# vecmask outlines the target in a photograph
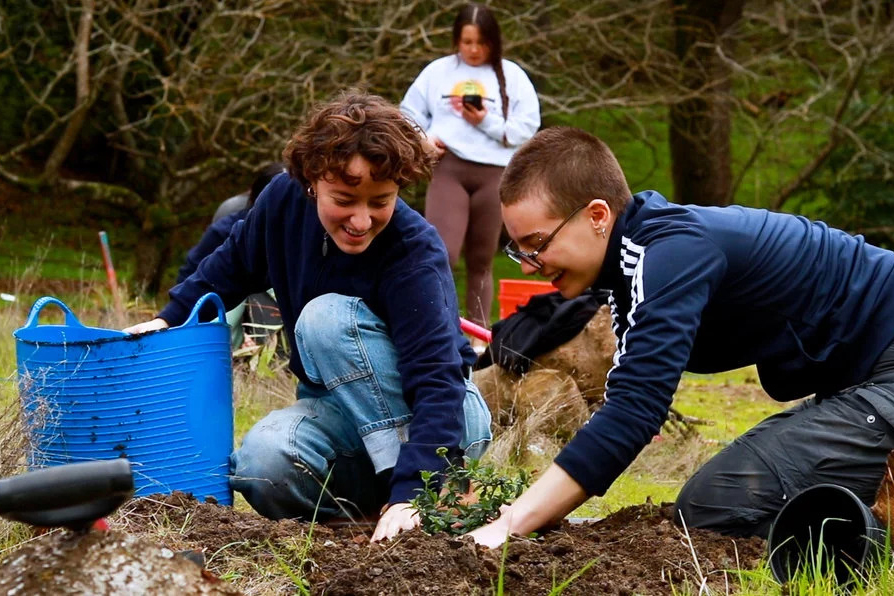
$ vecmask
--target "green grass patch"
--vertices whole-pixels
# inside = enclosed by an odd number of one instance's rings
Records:
[[[794,405],[775,402],[760,388],[755,367],[748,367],[716,375],[704,375],[684,374],[674,400],[674,406],[681,414],[703,420],[709,424],[698,426],[699,433],[704,439],[717,441],[721,445],[728,443],[767,417]]]
[[[694,424],[695,434],[685,437],[666,426],[659,438],[647,446],[631,466],[619,477],[602,498],[591,499],[572,513],[571,517],[604,517],[625,506],[644,502],[648,499],[656,503],[674,501],[683,484],[701,465],[724,446],[765,418],[788,407],[769,398],[756,382],[757,374],[754,366],[713,375],[685,374],[674,399],[674,408],[684,416],[696,418],[702,423]]]

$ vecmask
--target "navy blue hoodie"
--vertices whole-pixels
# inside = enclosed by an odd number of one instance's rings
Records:
[[[235,223],[227,240],[198,266],[196,273],[170,291],[171,302],[158,315],[173,326],[182,323],[199,297],[210,290],[220,295],[229,310],[250,294],[273,287],[291,345],[290,368],[304,384],[308,382],[295,345],[293,329],[301,310],[311,299],[330,292],[363,299],[367,306],[388,325],[397,351],[404,395],[413,412],[408,442],[402,445],[392,477],[390,503],[407,501],[416,495],[415,489],[422,486],[419,470],[442,470],[446,462],[434,453],[439,446],[457,449],[462,436],[462,406],[465,395],[464,368],[472,364],[476,356],[461,332],[455,288],[446,250],[435,229],[399,198],[392,219],[362,254],[346,255],[330,240],[325,256],[322,251],[324,231],[314,203],[308,199],[299,183],[282,173],[268,185],[244,220]]]
[[[611,290],[610,304],[619,345],[606,384],[606,402],[555,459],[589,494],[601,495],[661,428],[683,371],[713,373],[756,364],[762,386],[775,400],[789,401],[815,393],[820,398],[866,380],[878,356],[894,339],[894,253],[865,243],[864,239],[796,216],[734,206],[722,208],[674,205],[652,190],[635,195],[613,227],[603,267],[593,288]]]

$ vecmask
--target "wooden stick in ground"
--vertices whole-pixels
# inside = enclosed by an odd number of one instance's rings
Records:
[[[887,466],[881,483],[876,494],[875,502],[871,508],[872,513],[883,523],[885,527],[891,527],[892,512],[894,512],[894,450],[887,457]]]
[[[99,231],[99,237],[108,281],[112,295],[115,315],[115,323],[118,328],[124,327],[126,323],[125,319],[123,306],[117,283],[116,275],[111,256],[109,244],[107,235],[105,231]]]

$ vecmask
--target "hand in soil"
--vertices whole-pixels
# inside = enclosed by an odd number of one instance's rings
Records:
[[[510,516],[506,514],[507,508],[501,508],[501,517],[494,521],[467,534],[477,543],[491,549],[499,547],[507,540],[510,534],[510,530],[508,522]]]
[[[397,535],[400,531],[410,530],[420,525],[420,519],[418,514],[412,506],[408,503],[398,503],[391,506],[384,512],[379,521],[371,539],[371,543],[384,539],[390,539]]]

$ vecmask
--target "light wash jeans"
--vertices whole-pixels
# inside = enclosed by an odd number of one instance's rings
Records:
[[[231,455],[232,489],[241,492],[256,511],[272,519],[292,517],[312,518],[315,511],[318,519],[337,515],[346,517],[373,513],[387,501],[390,471],[396,463],[401,443],[405,442],[412,414],[403,396],[397,353],[383,321],[373,314],[360,298],[329,294],[311,300],[304,308],[295,326],[296,343],[306,374],[315,384],[301,384],[298,390],[299,400],[293,405],[270,413],[247,432],[241,447]],[[491,414],[473,381],[467,379],[464,405],[465,431],[460,446],[469,458],[480,458],[491,441]]]

